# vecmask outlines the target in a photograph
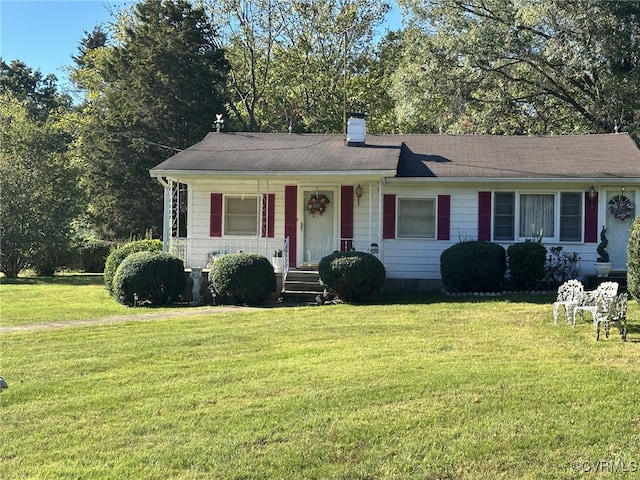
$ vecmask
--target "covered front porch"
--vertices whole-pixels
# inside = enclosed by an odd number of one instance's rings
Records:
[[[207,269],[216,258],[225,254],[241,252],[259,254],[270,260],[277,273],[287,273],[290,267],[289,260],[289,238],[276,237],[270,238],[257,237],[250,239],[204,238],[192,238],[170,237],[165,244],[166,250],[181,259],[184,263],[186,269]],[[323,256],[328,255],[336,250],[344,251],[355,250],[367,252],[382,258],[381,242],[358,241],[353,239],[340,239],[336,242],[336,238],[325,238]],[[298,266],[303,266],[306,262],[301,262]],[[338,243],[339,248],[335,248]]]

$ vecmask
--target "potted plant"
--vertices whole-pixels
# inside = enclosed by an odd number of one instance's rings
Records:
[[[283,264],[282,251],[281,249],[278,249],[274,251],[272,259],[272,264],[274,268],[274,272],[277,273],[281,273],[283,268]]]
[[[594,266],[598,277],[607,277],[611,269],[611,264],[609,261],[609,255],[606,250],[608,243],[606,235],[606,228],[603,226],[600,236],[601,240],[597,247],[598,257]]]

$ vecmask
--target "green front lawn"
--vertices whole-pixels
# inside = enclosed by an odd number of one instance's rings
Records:
[[[19,479],[501,479],[635,478],[640,470],[640,306],[633,300],[629,312],[630,330],[628,342],[622,343],[616,329],[610,338],[596,343],[590,324],[552,326],[551,297],[451,300],[439,295],[422,295],[401,303],[372,306],[329,305],[321,307],[279,308],[109,325],[83,326],[2,334],[0,373],[11,387],[0,394],[2,409],[0,453],[2,478]],[[3,298],[14,287],[2,285]]]
[[[92,274],[69,274],[50,277],[21,277],[13,279],[0,278],[0,307],[1,317],[0,326],[12,326],[56,322],[64,322],[96,318],[175,310],[176,306],[165,308],[138,308],[134,309],[121,305],[112,299],[105,288],[102,275]]]

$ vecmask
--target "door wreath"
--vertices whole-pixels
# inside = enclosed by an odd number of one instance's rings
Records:
[[[621,195],[616,195],[610,199],[608,203],[609,209],[615,218],[620,220],[624,220],[629,217],[633,214],[633,205],[628,197]]]
[[[325,212],[327,207],[330,202],[327,196],[323,194],[316,193],[311,195],[311,196],[307,202],[306,209],[309,214],[313,216],[317,215],[321,215]]]

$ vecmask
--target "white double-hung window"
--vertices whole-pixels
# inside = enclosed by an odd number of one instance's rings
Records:
[[[258,231],[259,212],[257,196],[226,196],[225,200],[224,217],[225,235],[234,235],[245,236],[250,235],[255,236]]]
[[[397,226],[397,238],[435,238],[436,234],[436,203],[434,198],[399,198],[398,203]]]
[[[543,238],[550,241],[573,242],[582,242],[583,220],[583,196],[581,192],[529,193],[505,192],[494,192],[493,237],[495,241],[517,241],[538,236],[541,232]]]

